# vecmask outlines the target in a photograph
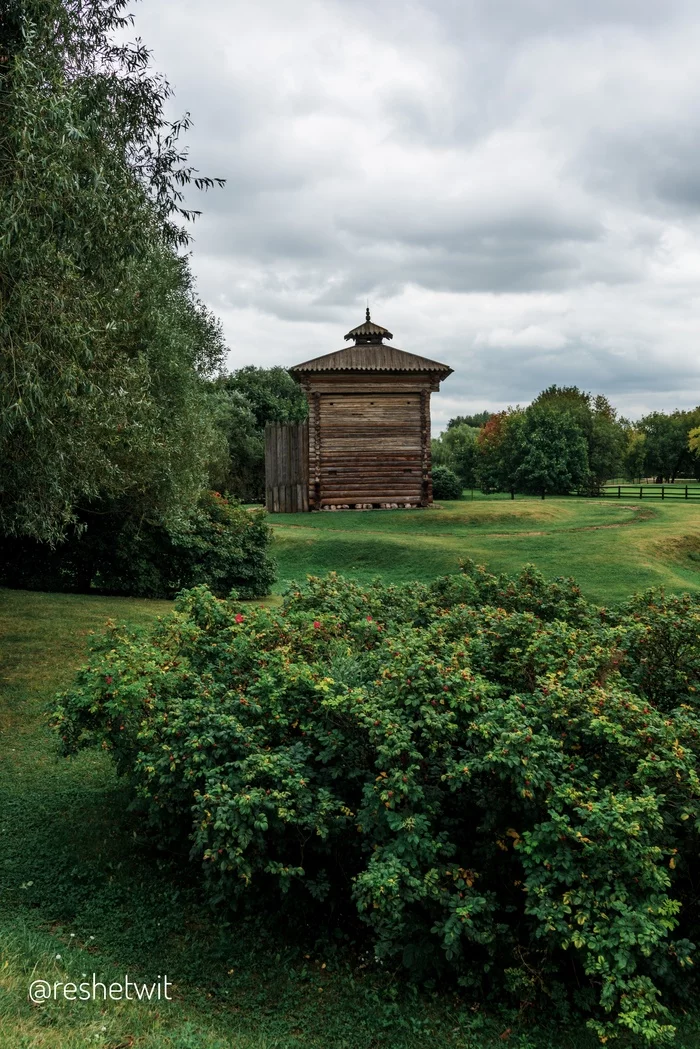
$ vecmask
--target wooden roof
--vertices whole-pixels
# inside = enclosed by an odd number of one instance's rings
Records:
[[[344,337],[346,341],[353,339],[356,343],[373,344],[380,344],[383,339],[393,339],[393,334],[387,329],[371,321],[369,307],[367,307],[365,322],[348,332]]]
[[[311,372],[342,371],[387,371],[410,372],[434,372],[445,378],[453,371],[449,366],[381,343],[370,343],[351,346],[310,360],[292,367],[288,370],[295,375]]]
[[[341,371],[426,372],[437,373],[442,380],[452,373],[452,369],[447,365],[384,344],[382,340],[394,338],[391,332],[371,321],[369,307],[367,307],[365,322],[352,330],[345,336],[345,340],[354,339],[356,345],[315,358],[292,367],[288,370],[293,376],[311,372]]]

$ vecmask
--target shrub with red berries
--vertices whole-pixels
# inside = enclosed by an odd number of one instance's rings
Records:
[[[68,752],[89,745],[108,747],[162,836],[186,834],[212,900],[277,908],[316,917],[353,912],[368,929],[378,958],[396,958],[417,971],[451,969],[464,986],[500,988],[525,1005],[568,995],[569,1008],[582,1009],[603,1040],[625,1031],[652,1044],[671,1038],[673,1023],[666,1007],[693,993],[693,960],[699,928],[700,718],[695,689],[698,642],[683,631],[680,613],[697,618],[700,599],[687,598],[678,606],[658,592],[619,610],[600,610],[586,602],[571,579],[548,583],[529,567],[517,578],[496,577],[467,562],[462,573],[427,584],[361,586],[333,575],[290,587],[281,609],[256,608],[218,599],[202,586],[179,596],[174,611],[147,635],[116,629],[95,644],[89,664],[62,698],[55,719]]]

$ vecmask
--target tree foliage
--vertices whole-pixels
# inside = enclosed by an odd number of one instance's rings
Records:
[[[678,411],[670,413],[654,412],[643,417],[636,426],[645,438],[645,474],[673,482],[676,477],[688,473],[695,476],[700,476],[698,461],[692,456],[689,444],[689,435],[691,430],[700,424],[700,407],[690,411]]]
[[[630,424],[626,429],[626,438],[622,458],[622,472],[627,479],[637,481],[644,477],[647,451],[646,446],[646,434]]]
[[[112,508],[110,512],[84,512],[61,543],[54,547],[28,537],[0,539],[0,584],[15,588],[64,592],[97,592],[154,598],[172,598],[181,589],[203,584],[222,597],[234,590],[245,599],[266,596],[275,577],[275,564],[269,555],[271,535],[264,510],[249,512],[215,492],[204,492],[194,508],[171,516],[166,523],[139,520],[131,513]]]
[[[694,457],[690,434],[700,422],[700,409],[670,413],[654,412],[633,423],[618,416],[608,399],[602,395],[594,396],[575,387],[549,386],[525,409],[517,408],[494,414],[479,431],[476,443],[475,470],[477,481],[484,491],[562,492],[577,491],[595,492],[606,482],[622,474],[633,481],[647,475],[671,481],[684,472],[700,475],[700,458]]]
[[[486,424],[493,414],[487,410],[470,415],[454,417],[447,422],[447,430],[457,427],[466,426],[477,430]]]
[[[448,467],[443,465],[436,465],[432,471],[432,485],[434,498],[438,500],[459,500],[462,496],[463,486],[461,481],[455,472]]]
[[[443,466],[448,468],[458,476],[462,488],[474,488],[476,481],[477,441],[480,429],[466,424],[448,425],[447,430],[431,441],[431,454],[434,467]]]
[[[262,430],[268,421],[303,421],[308,415],[308,406],[306,398],[299,384],[294,380],[286,369],[279,367],[264,368],[248,365],[218,379],[217,384],[218,388],[244,397],[254,415],[256,426]]]
[[[184,206],[184,190],[190,182],[204,188],[213,182],[197,176],[177,142],[189,119],[167,123],[163,108],[170,91],[166,81],[149,71],[149,52],[140,44],[116,44],[114,33],[128,26],[124,0],[17,0],[5,14],[0,71],[0,211],[5,219],[0,242],[0,532],[57,541],[78,518],[80,507],[127,499],[136,512],[159,516],[196,504],[218,441],[204,382],[222,363],[223,345],[218,324],[197,299],[186,260],[176,252],[188,240],[180,222],[194,214]]]
[[[476,480],[484,493],[513,490],[515,482],[514,472],[515,466],[511,457],[512,446],[508,436],[522,412],[518,410],[509,409],[492,415],[482,428],[477,439]]]
[[[690,452],[697,458],[700,453],[700,426],[696,426],[689,431],[688,438],[688,447]]]
[[[223,440],[224,454],[213,461],[210,470],[210,482],[213,487],[249,503],[264,502],[265,455],[264,440],[264,430],[258,426],[252,408],[244,396],[237,392],[219,388],[218,383],[210,384],[210,393],[215,414],[217,428]]]
[[[616,411],[604,395],[593,396],[575,387],[560,387],[553,385],[541,393],[532,404],[532,410],[539,408],[552,413],[565,413],[571,418],[582,434],[586,444],[587,478],[592,487],[597,487],[619,473],[625,441],[624,431],[616,416]]]
[[[525,412],[513,417],[506,437],[508,460],[511,464],[512,483],[519,491],[531,494],[564,494],[585,488],[590,472],[585,438],[573,413],[560,410],[552,411],[540,404],[535,404]]]
[[[267,422],[301,421],[308,415],[308,404],[301,388],[283,367],[264,368],[247,366],[229,374],[221,376],[212,383],[212,394],[216,404],[218,428],[225,438],[228,451],[222,466],[216,466],[212,479],[218,487],[247,502],[264,502],[265,473],[264,452],[264,429]]]

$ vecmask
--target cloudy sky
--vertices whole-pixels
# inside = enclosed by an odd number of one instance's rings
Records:
[[[189,109],[195,124],[188,137],[192,162],[205,174],[227,178],[226,187],[199,199],[192,260],[201,296],[221,318],[230,348],[229,366],[291,364],[343,347],[344,333],[362,320],[367,299],[374,319],[394,332],[394,345],[449,363],[455,370],[432,403],[436,429],[454,414],[526,402],[553,381],[607,394],[626,416],[700,403],[700,10],[696,0],[151,0],[134,5],[135,27],[176,91],[172,115]]]

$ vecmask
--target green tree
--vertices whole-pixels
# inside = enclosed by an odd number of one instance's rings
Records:
[[[206,188],[213,180],[196,178],[177,140],[189,121],[166,122],[163,108],[170,91],[166,81],[149,71],[149,52],[141,45],[116,44],[114,35],[128,26],[124,0],[18,0],[5,9],[0,51],[0,212],[5,218],[0,243],[0,532],[57,541],[85,507],[130,505],[134,512],[162,515],[196,503],[218,440],[203,380],[219,367],[224,349],[218,325],[196,297],[187,264],[175,251],[189,239],[180,222],[193,215],[183,205],[183,191],[189,181]]]
[[[616,414],[606,397],[598,395],[592,401],[590,429],[583,429],[587,445],[588,463],[589,472],[594,486],[598,487],[619,474],[626,445],[626,433]]]
[[[236,496],[246,502],[264,502],[264,430],[259,427],[249,402],[239,391],[222,388],[214,383],[211,394],[215,406],[217,426],[225,442],[225,455],[213,462],[210,474],[210,482],[213,488]]]
[[[433,464],[448,467],[457,475],[463,488],[473,488],[476,484],[477,440],[480,429],[464,424],[450,427],[431,442]]]
[[[591,404],[591,395],[581,390],[576,386],[561,387],[553,383],[538,395],[532,402],[532,407],[545,407],[569,411],[574,415],[578,412],[586,412],[590,410]]]
[[[218,379],[216,384],[219,388],[242,395],[253,413],[257,427],[263,429],[267,421],[301,421],[307,417],[308,409],[306,398],[299,384],[292,378],[287,370],[281,367],[264,368],[248,365]]]
[[[688,442],[690,430],[700,422],[700,407],[692,411],[677,411],[672,413],[652,412],[642,418],[637,425],[640,432],[644,433],[646,440],[645,473],[659,479],[672,482],[685,472],[692,473],[696,470],[697,466],[691,455]]]
[[[450,420],[447,424],[447,431],[455,427],[466,426],[479,429],[486,424],[493,414],[487,410],[478,413],[464,416],[458,416]]]
[[[611,478],[619,475],[625,443],[625,431],[608,399],[602,395],[594,397],[575,386],[563,387],[553,385],[541,393],[532,403],[533,408],[541,408],[551,412],[565,412],[575,421],[586,441],[589,480],[592,486],[597,488]]]
[[[639,481],[644,475],[646,455],[646,435],[630,425],[626,429],[626,441],[622,456],[622,470],[625,477],[632,481]]]
[[[516,464],[513,470],[513,478],[516,489],[531,494],[565,494],[585,486],[589,479],[588,456],[586,442],[577,421],[570,413],[563,411],[552,412],[543,406],[533,406],[512,422],[507,439],[511,447],[512,461]]]
[[[700,453],[700,426],[699,426],[689,430],[688,441],[688,447],[692,454],[697,458]]]
[[[485,493],[513,490],[515,485],[516,451],[512,436],[524,413],[521,409],[509,409],[505,411],[493,414],[480,431],[477,440],[476,464],[475,471],[478,485]]]

